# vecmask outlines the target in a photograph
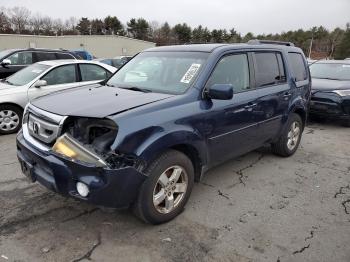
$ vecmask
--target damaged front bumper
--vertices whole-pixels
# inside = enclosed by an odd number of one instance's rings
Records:
[[[342,97],[333,92],[322,92],[318,91],[313,93],[311,98],[310,105],[310,114],[312,115],[335,119],[344,120],[350,120],[350,97]]]
[[[98,167],[75,161],[70,160],[53,153],[52,151],[44,151],[34,146],[23,137],[22,131],[17,134],[17,155],[20,162],[23,173],[30,178],[32,182],[38,182],[53,191],[66,196],[69,196],[100,206],[115,208],[124,208],[130,206],[136,199],[141,185],[146,178],[136,167],[130,166],[125,166],[114,169],[109,167]],[[82,182],[89,187],[89,195],[83,198],[78,192],[76,187],[78,182]]]

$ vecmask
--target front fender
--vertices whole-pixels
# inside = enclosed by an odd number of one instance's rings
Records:
[[[200,160],[203,166],[207,161],[207,152],[205,140],[196,133],[185,130],[179,130],[169,133],[165,133],[153,136],[146,140],[137,150],[136,154],[147,161],[151,161],[162,152],[166,150],[175,146],[182,145],[190,147],[196,151]]]
[[[147,162],[151,161],[164,151],[175,146],[182,145],[190,147],[197,152],[201,162],[204,165],[207,161],[207,152],[205,139],[195,130],[188,126],[176,125],[176,129],[174,126],[164,127],[150,127],[136,132],[127,136],[115,146],[114,150],[127,154],[131,154],[136,156]]]

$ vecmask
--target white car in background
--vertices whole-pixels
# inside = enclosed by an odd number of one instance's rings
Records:
[[[80,86],[84,83],[89,84],[99,82],[107,78],[116,71],[116,68],[99,62],[82,60],[51,60],[49,61],[44,61],[33,64],[0,81],[0,134],[8,134],[17,132],[21,126],[23,109],[29,101],[38,97],[57,91]]]

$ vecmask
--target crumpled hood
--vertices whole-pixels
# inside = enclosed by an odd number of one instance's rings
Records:
[[[328,91],[344,89],[350,89],[350,81],[331,80],[327,79],[321,79],[313,78],[312,81],[312,90],[317,91]]]
[[[146,93],[106,86],[98,84],[94,84],[78,88],[74,88],[60,92],[53,93],[49,95],[41,97],[32,101],[31,104],[43,110],[56,114],[67,116],[76,116],[101,118],[124,111],[171,97],[174,95],[155,93]]]

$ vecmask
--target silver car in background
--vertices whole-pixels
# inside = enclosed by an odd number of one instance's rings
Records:
[[[44,61],[31,65],[0,81],[0,134],[8,134],[17,132],[21,126],[23,110],[27,103],[33,99],[57,91],[72,88],[86,84],[96,83],[107,78],[116,71],[116,68],[99,62],[82,60],[53,60],[49,61]]]

